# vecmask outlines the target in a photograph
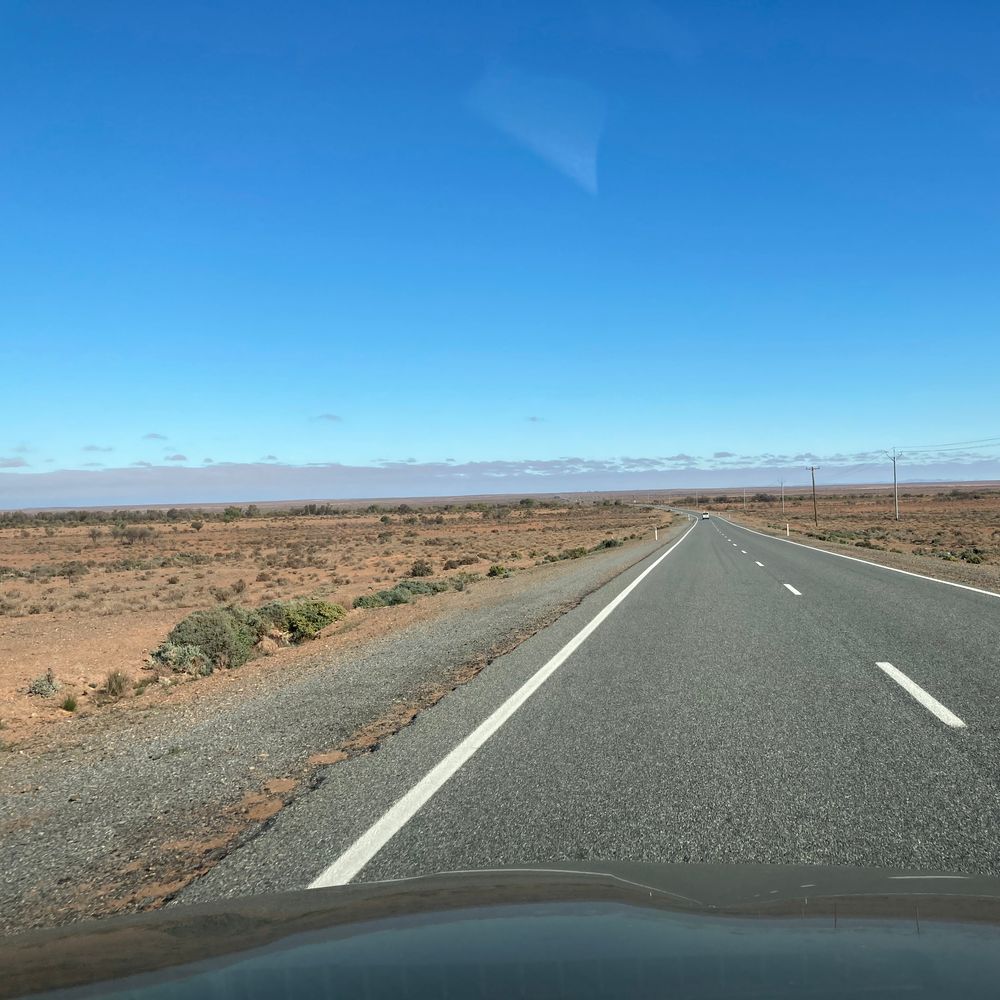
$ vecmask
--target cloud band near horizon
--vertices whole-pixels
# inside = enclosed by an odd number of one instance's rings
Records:
[[[178,504],[329,499],[352,499],[668,489],[776,488],[781,479],[789,488],[808,484],[809,478],[802,462],[825,462],[817,482],[826,485],[891,482],[891,466],[870,453],[863,456],[774,456],[774,460],[747,464],[747,456],[715,457],[710,466],[686,454],[655,458],[619,458],[602,460],[567,458],[534,461],[428,462],[384,462],[364,467],[330,462],[296,466],[269,461],[254,463],[216,463],[204,468],[174,465],[0,473],[0,509]],[[935,457],[899,466],[901,482],[1000,480],[1000,460],[970,453]]]

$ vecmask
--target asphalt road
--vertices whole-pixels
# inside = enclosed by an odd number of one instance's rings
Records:
[[[616,579],[424,714],[372,754],[330,767],[322,784],[278,815],[275,824],[181,894],[178,902],[461,869],[573,860],[813,863],[944,872],[1000,873],[1000,662],[1000,598],[765,537],[713,517],[697,521],[682,539]]]

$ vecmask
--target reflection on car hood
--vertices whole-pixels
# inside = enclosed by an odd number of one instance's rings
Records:
[[[987,877],[807,866],[606,864],[591,862],[452,873],[226,901],[28,933],[0,941],[0,997],[27,995],[60,988],[72,996],[123,995],[150,998],[189,996],[438,996],[637,996],[849,996],[855,990],[881,996],[995,995],[1000,976],[1000,880]]]

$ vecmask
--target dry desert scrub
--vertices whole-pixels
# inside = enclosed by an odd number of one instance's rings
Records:
[[[19,733],[37,723],[85,714],[102,700],[124,700],[143,694],[150,676],[139,673],[176,627],[192,614],[232,606],[248,609],[306,599],[362,610],[425,599],[444,588],[463,590],[498,566],[507,574],[541,563],[574,558],[598,548],[649,535],[665,516],[646,508],[603,499],[576,502],[526,499],[520,502],[370,505],[361,509],[318,503],[285,510],[231,507],[217,510],[87,511],[32,515],[0,513],[0,717]],[[210,661],[182,648],[163,666],[177,677],[204,674]],[[31,681],[50,672],[64,688],[60,698],[28,696]],[[107,675],[117,670],[140,679],[112,696]],[[276,651],[282,639],[264,635],[251,643],[251,654]],[[78,710],[61,712],[59,703],[69,696],[77,699]]]

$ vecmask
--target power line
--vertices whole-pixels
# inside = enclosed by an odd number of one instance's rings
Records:
[[[901,450],[912,451],[931,451],[948,449],[954,447],[977,445],[984,446],[996,444],[1000,444],[1000,436],[993,437],[954,442],[948,442],[940,444],[911,445],[901,446]]]
[[[879,463],[874,459],[850,466],[834,466],[830,467],[831,472],[828,478],[828,482],[833,483],[842,483],[844,477],[852,474],[858,470],[863,469],[868,469]]]
[[[938,453],[946,453],[958,451],[980,451],[984,449],[995,449],[1000,447],[1000,440],[989,444],[946,446],[940,446],[935,448],[917,449],[909,448],[905,450],[912,455],[932,455]]]

